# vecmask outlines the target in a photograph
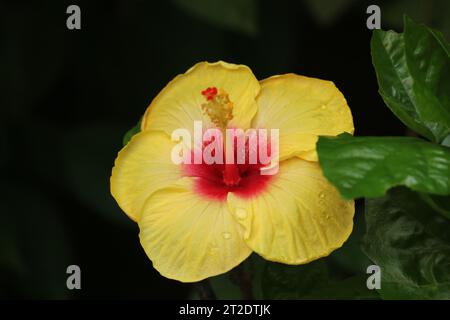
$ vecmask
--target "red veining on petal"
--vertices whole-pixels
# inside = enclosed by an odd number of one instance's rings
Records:
[[[216,87],[208,87],[208,88],[202,91],[201,92],[202,95],[209,101],[213,99],[217,95],[218,91]]]
[[[223,164],[208,164],[204,161],[200,164],[183,164],[183,172],[185,176],[196,177],[194,188],[196,192],[212,200],[221,201],[226,201],[228,192],[232,192],[236,195],[243,198],[250,198],[262,192],[268,187],[269,183],[274,177],[274,175],[262,175],[260,169],[265,166],[260,164],[259,157],[256,164],[249,164],[249,145],[247,140],[245,146],[245,164],[237,164],[237,143],[234,143],[235,148],[234,150],[235,164],[229,164],[225,163],[225,154]],[[268,152],[270,155],[270,146],[268,146]],[[191,158],[194,159],[193,153]]]

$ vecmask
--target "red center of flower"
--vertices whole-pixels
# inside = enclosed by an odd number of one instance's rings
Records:
[[[234,163],[226,163],[226,157],[224,154],[224,159],[222,164],[215,163],[211,164],[205,163],[204,158],[201,164],[183,164],[184,176],[196,177],[195,184],[195,191],[204,196],[210,199],[221,201],[225,201],[227,197],[228,192],[232,192],[236,195],[244,198],[248,198],[258,194],[266,189],[270,180],[273,179],[274,175],[262,175],[260,169],[266,166],[260,163],[259,155],[255,164],[250,164],[249,157],[249,143],[247,139],[245,146],[245,160],[244,164],[238,164],[237,161],[238,151],[237,153],[238,144],[234,142]],[[205,148],[209,143],[206,143],[203,148]],[[270,146],[268,152],[270,156]]]

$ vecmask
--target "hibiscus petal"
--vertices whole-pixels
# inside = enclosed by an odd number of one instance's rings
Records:
[[[209,277],[227,272],[239,264],[250,255],[251,251],[243,240],[243,229],[234,219],[228,209],[226,202],[211,201],[200,196],[194,189],[194,178],[181,178],[177,183],[156,192],[149,197],[144,206],[141,219],[139,223],[141,243],[146,253],[153,263],[154,268],[166,277],[184,282],[195,282]]]
[[[258,110],[252,122],[252,128],[280,129],[280,161],[295,155],[304,159],[317,161],[317,155],[314,150],[318,135],[327,135],[334,136],[344,132],[353,133],[354,129],[351,112],[343,95],[332,82],[293,74],[287,74],[273,77],[260,81],[261,91],[257,98]]]
[[[257,108],[255,99],[260,89],[259,83],[249,68],[243,65],[236,65],[220,61],[215,63],[200,62],[183,74],[177,76],[160,92],[147,109],[143,119],[142,126],[143,131],[149,128],[156,130],[162,130],[169,134],[175,129],[180,128],[193,129],[193,121],[203,121],[205,127],[212,126],[209,118],[202,113],[201,105],[207,102],[201,92],[208,88],[214,87],[225,90],[233,104],[233,118],[229,124],[229,127],[248,128]]]
[[[171,152],[174,145],[169,136],[162,132],[144,131],[134,136],[131,140],[119,153],[115,161],[115,165],[112,171],[110,182],[111,193],[121,208],[129,217],[135,221],[139,220],[142,207],[148,196],[155,191],[177,180],[181,177],[181,168],[173,163],[171,159]]]
[[[227,202],[234,216],[245,229],[244,239],[250,248],[268,260],[290,264],[303,264],[327,255],[337,248],[341,247],[352,231],[354,210],[354,201],[343,201],[338,192],[323,176],[319,164],[296,158],[281,162],[279,173],[273,180],[267,190],[255,197],[247,199],[229,193]]]

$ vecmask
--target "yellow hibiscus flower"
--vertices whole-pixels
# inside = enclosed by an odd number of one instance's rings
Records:
[[[344,132],[354,133],[352,115],[344,97],[332,82],[293,74],[278,75],[258,82],[249,67],[221,62],[213,63],[201,62],[172,80],[150,104],[143,118],[140,132],[119,152],[111,176],[111,192],[119,205],[128,216],[138,223],[140,242],[154,266],[163,276],[185,282],[194,282],[229,271],[255,252],[266,259],[287,264],[304,264],[329,254],[343,244],[350,234],[353,226],[354,202],[342,200],[337,190],[325,179],[319,166],[315,146],[319,135],[334,136]],[[172,132],[178,128],[194,129],[194,121],[202,121],[204,127],[279,129],[279,171],[274,175],[260,175],[257,170],[261,166],[244,164],[227,165],[211,164],[176,165],[170,156],[177,143],[171,139]]]

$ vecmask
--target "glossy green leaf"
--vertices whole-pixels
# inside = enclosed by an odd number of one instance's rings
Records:
[[[450,135],[446,137],[441,143],[443,146],[450,147]]]
[[[406,186],[414,190],[437,195],[450,195],[450,148],[444,147],[415,138],[405,137],[353,137],[347,134],[343,134],[338,137],[320,137],[317,146],[320,164],[327,179],[337,187],[343,197],[348,199],[363,197],[378,197],[384,195],[387,190],[395,186]]]
[[[414,80],[413,87],[418,113],[422,122],[433,134],[437,142],[441,142],[444,138],[450,134],[450,56],[448,52],[448,44],[440,32],[429,29],[425,26],[416,24],[410,19],[405,16],[405,29],[404,36],[406,57],[409,70]]]
[[[366,209],[367,233],[364,239],[363,248],[368,257],[381,268],[381,286],[380,293],[383,299],[450,299],[450,232],[450,221],[444,218],[436,212],[426,203],[418,193],[404,188],[391,189],[387,195],[381,198],[366,200]]]
[[[405,17],[405,32],[401,34],[391,31],[375,30],[372,37],[371,46],[372,61],[375,68],[379,86],[379,92],[386,104],[398,118],[410,128],[420,134],[435,142],[442,142],[450,133],[450,68],[449,45],[439,32],[414,23],[411,19]]]

